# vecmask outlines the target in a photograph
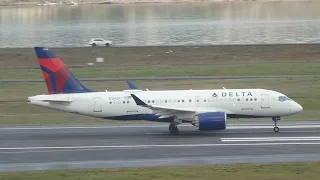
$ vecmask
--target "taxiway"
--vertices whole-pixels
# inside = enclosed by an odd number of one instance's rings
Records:
[[[320,161],[320,121],[287,121],[279,122],[280,133],[273,132],[272,120],[260,122],[242,122],[229,124],[226,131],[200,132],[190,125],[179,125],[180,135],[174,137],[168,133],[168,124],[122,124],[83,126],[71,126],[17,127],[0,127],[0,171],[38,170],[76,168],[100,168],[146,166],[185,165],[251,163],[276,162],[301,161]]]

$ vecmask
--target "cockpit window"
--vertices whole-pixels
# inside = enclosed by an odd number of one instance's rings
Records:
[[[292,100],[286,96],[279,96],[278,99],[279,101],[283,102],[287,100],[291,101],[289,100]]]

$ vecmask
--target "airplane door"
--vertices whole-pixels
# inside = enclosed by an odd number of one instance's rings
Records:
[[[265,108],[263,109],[267,108],[270,108],[269,101],[269,95],[267,94],[262,94],[261,97],[261,108]]]
[[[96,112],[102,112],[102,101],[101,97],[94,97],[93,104],[93,111]]]

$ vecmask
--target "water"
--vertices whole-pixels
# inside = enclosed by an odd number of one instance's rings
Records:
[[[91,38],[99,37],[111,40],[118,46],[172,45],[198,45],[221,44],[255,44],[278,43],[320,43],[320,2],[303,2],[252,2],[197,4],[186,3],[182,4],[146,4],[124,5],[95,5],[73,6],[59,6],[45,7],[41,6],[25,7],[0,7],[0,47],[31,47],[40,45],[53,47],[72,46],[86,46]]]

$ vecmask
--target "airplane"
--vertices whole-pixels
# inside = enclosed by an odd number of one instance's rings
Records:
[[[303,110],[302,106],[282,93],[266,89],[224,89],[188,90],[161,90],[145,91],[138,89],[131,89],[120,91],[104,91],[98,92],[83,85],[54,52],[45,47],[34,47],[46,85],[48,90],[48,94],[32,96],[28,97],[28,103],[34,105],[60,111],[98,118],[102,118],[112,120],[140,120],[169,123],[169,132],[174,135],[179,134],[178,124],[188,123],[198,128],[199,131],[208,131],[225,130],[228,118],[271,118],[274,122],[274,132],[279,132],[278,122],[282,116],[287,116],[297,114]]]

